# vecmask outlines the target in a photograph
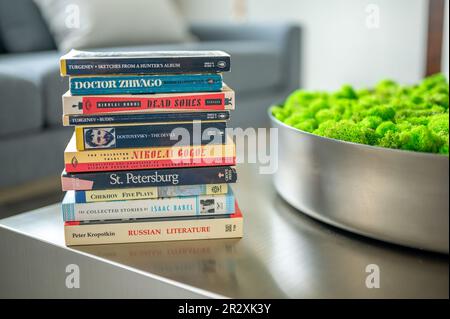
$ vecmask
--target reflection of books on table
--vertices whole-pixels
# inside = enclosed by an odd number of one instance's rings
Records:
[[[237,251],[238,239],[228,239],[224,240],[175,241],[163,242],[159,242],[154,244],[138,243],[134,243],[107,245],[99,245],[79,246],[74,249],[116,262],[129,265],[135,268],[169,278],[176,279],[189,278],[201,281],[206,284],[211,281],[213,275],[216,282],[220,277],[225,283],[230,284],[230,279],[234,278],[236,270],[236,263],[241,260]]]

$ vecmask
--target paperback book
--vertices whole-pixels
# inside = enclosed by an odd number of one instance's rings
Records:
[[[63,115],[63,125],[67,126],[86,125],[97,125],[120,124],[135,124],[146,123],[150,124],[173,123],[179,123],[195,121],[205,121],[209,122],[216,121],[228,121],[230,116],[229,111],[191,111],[187,112],[164,112],[142,113],[119,113],[111,114],[89,115]]]
[[[139,75],[117,76],[88,76],[70,77],[69,82],[70,91],[72,95],[89,95],[112,94],[139,94],[158,93],[181,92],[201,92],[220,91],[222,88],[222,78],[221,74],[181,74],[175,75],[172,74],[168,75]]]
[[[76,146],[79,151],[94,149],[138,148],[160,146],[183,146],[192,145],[221,144],[225,143],[226,131],[226,122],[205,122],[166,124],[149,124],[102,126],[75,126]]]
[[[230,188],[228,194],[220,195],[184,196],[135,200],[113,201],[94,202],[88,203],[76,203],[75,191],[67,191],[62,204],[63,221],[70,221],[105,220],[114,220],[144,218],[171,217],[214,215],[234,214],[234,196]]]
[[[241,238],[243,235],[243,216],[235,203],[235,213],[231,215],[187,217],[126,220],[110,222],[96,222],[90,221],[82,222],[78,221],[70,222],[65,222],[64,227],[66,245],[88,245],[118,243],[147,242],[186,240],[229,238]]]
[[[237,181],[237,173],[235,167],[229,166],[209,166],[205,167],[180,168],[143,170],[129,170],[119,171],[72,173],[63,171],[61,175],[62,191],[75,190],[96,190],[115,189],[132,188],[155,187],[173,186],[234,183]]]
[[[152,169],[184,167],[225,166],[235,165],[236,160],[235,145],[232,138],[228,137],[225,144],[216,144],[185,146],[135,148],[125,149],[127,148],[115,149],[78,151],[76,148],[76,139],[74,134],[69,142],[64,153],[65,169],[67,173],[106,171],[131,170]]]
[[[112,95],[83,95],[85,96],[72,95],[68,90],[63,96],[63,114],[68,115],[83,114],[87,115],[92,114],[106,113],[127,112],[153,113],[157,111],[174,111],[201,110],[233,110],[235,106],[235,95],[234,91],[224,84],[220,92],[200,92],[178,93],[138,94]]]
[[[62,76],[71,75],[106,74],[138,74],[142,73],[151,74],[178,73],[213,73],[230,71],[230,55],[222,51],[163,51],[119,52],[95,52],[72,50],[60,58],[60,72]]]
[[[207,195],[217,195],[226,194],[229,189],[228,184],[205,184],[201,185],[191,185],[171,186],[151,187],[129,188],[124,188],[100,190],[75,191],[75,203],[87,203],[109,201],[136,200],[141,199],[150,199],[162,197],[192,196]]]

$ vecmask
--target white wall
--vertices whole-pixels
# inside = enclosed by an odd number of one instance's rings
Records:
[[[276,20],[287,19],[297,21],[304,27],[303,58],[303,82],[305,87],[313,89],[336,89],[345,82],[361,86],[368,86],[372,85],[382,78],[389,77],[405,83],[418,81],[422,76],[425,58],[426,24],[426,0],[322,0],[308,1],[282,0],[278,1],[264,0],[249,0],[249,20]],[[368,28],[365,21],[370,18],[366,11],[368,4],[376,4],[379,9],[379,28]]]
[[[404,83],[410,83],[418,81],[424,73],[427,18],[427,1],[422,0],[259,0],[247,0],[248,22],[275,21],[291,21],[299,24],[303,27],[302,52],[302,83],[304,87],[312,89],[335,89],[345,82],[360,86],[369,86],[384,78],[389,77]],[[189,19],[207,21],[231,21],[233,0],[179,0]],[[366,10],[369,4],[375,4],[379,10],[379,28],[369,28],[366,24],[369,14]]]

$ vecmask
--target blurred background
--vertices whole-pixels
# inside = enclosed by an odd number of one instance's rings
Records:
[[[59,201],[62,196],[58,177],[63,167],[63,151],[73,130],[61,125],[61,96],[68,88],[67,79],[59,76],[58,58],[71,48],[105,50],[224,50],[232,55],[232,72],[224,76],[226,83],[237,92],[237,105],[231,124],[240,127],[264,127],[268,125],[267,109],[271,104],[281,102],[293,89],[302,88],[317,90],[338,89],[344,82],[359,87],[369,87],[384,78],[391,78],[401,83],[415,83],[428,74],[442,72],[448,76],[448,1],[440,0],[177,0],[0,0],[0,218]]]

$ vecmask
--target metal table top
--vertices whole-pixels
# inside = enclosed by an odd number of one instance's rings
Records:
[[[191,241],[65,247],[64,242],[60,205],[57,204],[1,220],[0,227],[43,242],[57,246],[74,254],[80,253],[128,271],[149,274],[195,289],[205,296],[221,296],[238,298],[449,298],[449,269],[448,256],[419,251],[364,238],[332,227],[307,217],[283,201],[275,192],[270,175],[260,175],[255,165],[243,164],[238,166],[239,182],[233,187],[244,217],[244,238],[237,240],[209,240]],[[380,271],[380,287],[369,289],[366,285],[366,266],[376,264]],[[43,256],[51,263],[51,256]],[[0,252],[5,247],[0,245]]]

